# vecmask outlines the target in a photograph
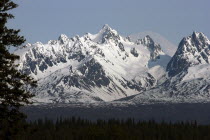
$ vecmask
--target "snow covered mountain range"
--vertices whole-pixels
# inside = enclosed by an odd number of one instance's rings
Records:
[[[209,96],[210,90],[210,75],[208,73],[210,58],[210,42],[207,37],[200,33],[195,32],[190,36],[182,40],[176,52],[172,58],[173,48],[169,54],[170,48],[164,47],[157,43],[148,35],[143,38],[122,37],[118,32],[105,24],[102,29],[96,34],[92,34],[88,33],[81,37],[77,36],[69,39],[66,35],[62,35],[56,40],[50,40],[46,45],[39,42],[32,44],[28,44],[18,49],[15,53],[20,55],[19,65],[19,70],[34,77],[38,82],[38,87],[34,88],[26,87],[36,95],[34,100],[47,103],[53,102],[76,103],[88,103],[100,101],[110,102],[108,101],[140,102],[143,100],[167,100],[175,101],[193,99],[203,99],[210,100]]]
[[[140,103],[147,102],[147,103],[155,101],[162,102],[188,102],[192,103],[199,102],[210,102],[210,71],[209,73],[210,67],[210,40],[202,33],[194,32],[191,36],[183,38],[178,47],[176,52],[168,64],[166,70],[166,75],[163,80],[162,84],[150,89],[143,93],[127,98],[121,99],[121,101],[132,103]]]

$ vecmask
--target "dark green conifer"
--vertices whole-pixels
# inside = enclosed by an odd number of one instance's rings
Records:
[[[29,92],[24,89],[23,86],[28,85],[35,86],[36,82],[30,77],[21,73],[17,70],[18,65],[14,63],[20,58],[16,55],[9,52],[9,48],[12,47],[17,47],[23,44],[25,41],[24,37],[19,35],[20,30],[10,29],[7,26],[7,24],[8,20],[14,18],[14,16],[7,11],[9,11],[17,7],[17,4],[16,4],[10,0],[0,0],[0,131],[2,127],[5,127],[1,125],[4,124],[12,125],[8,127],[10,128],[17,123],[16,122],[20,121],[24,118],[24,114],[19,111],[20,107],[31,103],[30,98],[34,96]]]

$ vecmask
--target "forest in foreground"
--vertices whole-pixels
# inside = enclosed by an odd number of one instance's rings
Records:
[[[92,121],[73,117],[68,119],[57,119],[57,121],[52,121],[47,119],[43,120],[39,120],[31,122],[25,122],[24,126],[14,128],[8,131],[9,127],[0,128],[0,139],[26,140],[72,140],[132,140],[210,140],[210,125],[198,125],[196,121],[188,122],[167,123],[165,122],[157,123],[154,121],[139,121],[137,122],[133,119],[121,120],[111,119],[106,121],[102,120]],[[18,133],[15,135],[16,131]],[[10,133],[12,134],[10,138]],[[21,122],[20,125],[23,125]]]

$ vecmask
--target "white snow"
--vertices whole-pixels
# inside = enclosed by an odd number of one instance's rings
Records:
[[[54,64],[43,71],[39,71],[38,65],[36,65],[36,72],[31,74],[34,78],[38,80],[38,89],[35,90],[36,94],[35,100],[39,102],[94,102],[96,98],[100,99],[104,101],[110,101],[129,96],[134,95],[140,93],[137,90],[129,88],[124,87],[121,82],[126,82],[125,79],[128,81],[136,80],[136,82],[141,82],[145,88],[149,88],[147,84],[148,77],[147,73],[150,73],[157,80],[163,76],[165,72],[166,63],[170,60],[166,60],[166,56],[162,51],[160,58],[155,61],[154,62],[150,60],[150,50],[145,46],[141,45],[137,45],[133,42],[131,42],[126,39],[118,34],[116,30],[112,29],[107,25],[103,25],[105,26],[95,35],[88,33],[81,37],[77,36],[70,39],[66,35],[62,34],[57,40],[50,40],[47,44],[43,44],[39,42],[34,44],[29,44],[24,48],[17,50],[15,53],[21,56],[19,62],[20,66],[19,69],[24,69],[29,56],[35,63],[40,61],[44,63],[43,59],[36,58],[37,53],[46,57],[50,58],[54,60],[61,56],[66,59],[65,63],[61,62]],[[62,79],[67,76],[74,74],[82,77],[83,75],[78,69],[83,66],[86,62],[90,61],[93,57],[103,68],[107,77],[111,78],[111,82],[109,87],[92,87],[90,91],[82,88],[78,88],[70,86],[64,83]],[[73,59],[68,59],[68,55],[80,52],[87,57],[80,62]],[[102,41],[107,34],[112,35],[117,38],[111,38],[106,40],[103,44]],[[139,55],[136,58],[131,52],[132,47],[136,49]],[[124,51],[121,50],[116,42],[116,41],[122,43],[124,47]],[[55,84],[58,91],[55,92],[53,88]],[[114,89],[114,92],[110,92],[108,88]],[[53,91],[55,93],[50,93],[47,91]],[[62,95],[58,93],[62,91]],[[72,68],[72,71],[69,69]],[[85,71],[88,72],[88,69]],[[123,90],[124,92],[120,91]]]
[[[208,64],[200,64],[202,65],[193,66],[189,68],[187,73],[182,80],[183,82],[190,81],[194,79],[204,78],[205,79],[210,77],[210,65]]]
[[[15,53],[21,56],[18,62],[20,65],[19,69],[25,69],[30,67],[26,64],[31,62],[29,60],[36,62],[36,72],[31,71],[31,75],[38,80],[38,89],[31,89],[37,96],[33,99],[39,102],[85,102],[90,103],[99,101],[112,101],[133,95],[137,95],[133,99],[128,102],[137,102],[161,99],[163,101],[172,101],[176,102],[183,100],[182,95],[172,90],[167,91],[156,85],[164,82],[167,78],[166,67],[171,57],[174,53],[175,48],[174,45],[162,38],[162,37],[149,34],[153,39],[153,35],[155,36],[153,41],[161,44],[163,51],[159,52],[159,59],[151,60],[150,53],[151,53],[147,46],[142,45],[138,45],[134,42],[130,41],[119,35],[117,31],[110,28],[107,24],[96,34],[92,34],[88,33],[81,37],[77,36],[69,38],[65,35],[61,35],[58,40],[51,40],[46,45],[39,42],[34,44],[27,44],[25,48],[18,49]],[[85,74],[78,70],[91,60],[93,60],[101,66],[104,72],[106,77],[110,79],[109,85],[100,87],[98,86],[85,87],[80,82],[80,87],[72,86],[65,82],[65,77],[77,75],[77,80],[81,80],[90,69],[85,69]],[[179,91],[184,85],[186,93],[192,91],[190,87],[195,84],[206,94],[207,86],[203,87],[203,83],[198,78],[204,78],[208,84],[210,75],[209,72],[210,66],[203,60],[201,60],[201,65],[194,65],[189,68],[187,73],[180,82],[176,85]],[[42,71],[39,68],[39,64],[45,63],[45,58],[50,58],[53,62],[56,61],[53,65],[48,67]],[[127,84],[127,82],[134,83],[140,83],[145,90],[139,91],[134,88],[130,88]],[[187,52],[186,57],[190,61],[197,63],[195,58],[201,54],[196,52],[194,56],[191,53]],[[79,61],[77,57],[69,59],[69,56],[80,54],[80,53],[86,57]],[[104,42],[102,41],[107,34],[115,36],[104,40],[107,40]],[[134,47],[139,56],[134,56],[131,51]],[[66,62],[56,62],[59,58],[64,58]],[[171,98],[170,93],[177,94],[177,98]],[[189,100],[194,100],[194,96],[186,95]],[[134,40],[137,36],[139,40],[140,34],[131,36]],[[119,47],[119,43],[123,43],[124,51]],[[203,99],[205,98],[201,95],[196,98]],[[154,80],[154,85],[150,85],[151,80]],[[193,90],[193,94],[196,94],[197,90]],[[192,45],[190,40],[187,44]],[[175,76],[174,81],[178,81]],[[152,78],[147,75],[151,74]],[[195,79],[194,83],[190,82]],[[188,51],[186,47],[184,51]]]

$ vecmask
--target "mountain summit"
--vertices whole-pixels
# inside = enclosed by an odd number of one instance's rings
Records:
[[[209,64],[210,60],[210,42],[206,36],[202,33],[194,32],[193,33],[191,36],[183,38],[178,47],[178,49],[175,54],[172,58],[167,67],[167,71],[169,72],[169,76],[174,76],[183,71],[187,71],[190,66],[193,66],[201,64]]]
[[[61,34],[58,39],[58,41],[59,41],[63,44],[67,43],[69,39],[65,34]]]
[[[160,45],[155,43],[152,38],[148,35],[142,39],[138,39],[136,42],[136,44],[139,44],[137,45],[141,44],[147,46],[151,53],[150,55],[152,60],[154,60],[158,58],[159,58],[159,56],[162,52],[161,46]]]
[[[117,31],[113,29],[107,24],[105,24],[99,32],[99,33],[92,36],[92,40],[96,41],[95,42],[102,43],[109,42],[107,41],[111,40],[115,42],[119,42],[117,41],[120,40],[120,36],[117,32]]]

